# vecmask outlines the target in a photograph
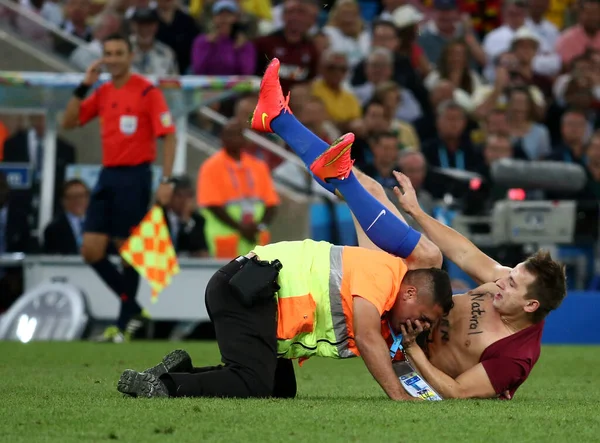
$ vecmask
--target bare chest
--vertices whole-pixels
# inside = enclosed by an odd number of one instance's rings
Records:
[[[433,365],[454,377],[474,366],[478,363],[484,350],[493,343],[510,334],[504,326],[499,315],[494,309],[491,296],[484,294],[465,295],[454,296],[455,306],[447,317],[443,318],[430,334],[428,345],[429,357]]]

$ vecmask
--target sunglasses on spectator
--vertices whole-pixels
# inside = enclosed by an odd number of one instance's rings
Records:
[[[348,67],[347,66],[339,65],[327,65],[326,68],[327,70],[332,71],[346,72],[348,69]]]

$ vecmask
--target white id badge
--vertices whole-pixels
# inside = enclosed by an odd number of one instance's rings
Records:
[[[392,362],[392,364],[395,372],[407,393],[409,393],[412,397],[419,398],[430,401],[441,401],[442,399],[440,395],[431,387],[424,380],[410,364],[406,361]]]
[[[138,122],[138,118],[135,116],[128,115],[124,115],[120,117],[119,127],[120,125],[120,130],[123,134],[128,135],[133,135],[137,130]]]

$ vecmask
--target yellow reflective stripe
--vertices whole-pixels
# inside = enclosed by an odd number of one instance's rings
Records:
[[[330,250],[330,264],[329,287],[330,306],[331,312],[333,329],[335,337],[337,351],[340,358],[349,358],[357,356],[349,348],[348,340],[350,339],[346,321],[346,317],[343,308],[341,291],[342,273],[342,258],[343,246],[332,246]]]

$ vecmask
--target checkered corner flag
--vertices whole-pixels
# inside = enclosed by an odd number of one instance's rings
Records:
[[[154,206],[135,229],[119,251],[122,258],[126,261],[143,277],[148,281],[152,290],[152,302],[156,303],[160,292],[170,284],[173,276],[178,274],[180,270],[175,252],[164,216],[163,210],[158,206]]]

